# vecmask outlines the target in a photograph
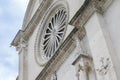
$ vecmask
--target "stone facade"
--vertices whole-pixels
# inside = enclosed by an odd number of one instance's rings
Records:
[[[120,45],[119,47],[120,39],[120,33],[119,29],[120,13],[119,9],[120,7],[120,1],[118,0],[30,0],[26,12],[21,30],[19,30],[16,36],[12,42],[11,45],[15,46],[19,54],[19,74],[17,79],[20,80],[67,80],[65,79],[72,80],[119,80],[120,78],[120,67],[119,63],[120,57],[119,51],[120,53]],[[51,42],[44,41],[44,39],[42,42],[42,36],[46,38],[45,33],[49,34],[48,27],[50,31],[52,26],[49,25],[54,25],[54,29],[51,34],[52,34]],[[57,27],[58,26],[61,28],[61,26],[65,26],[67,27],[64,32],[60,32],[65,29],[61,29],[59,32],[63,33],[60,35],[60,34],[57,36],[61,36],[64,34],[64,36],[60,38],[55,38],[57,32],[55,31],[59,28]],[[44,58],[43,55],[48,55],[48,53],[52,55],[51,57]],[[54,41],[54,37],[59,43],[59,39],[61,40],[59,44],[55,42]],[[50,44],[48,45],[43,47],[42,44]],[[63,21],[65,21],[65,25],[61,25]],[[56,45],[51,48],[50,45],[54,45],[52,44]],[[55,22],[58,23],[56,27]],[[66,10],[60,10],[64,8]],[[64,16],[66,15],[67,17]],[[45,48],[48,47],[50,48]]]

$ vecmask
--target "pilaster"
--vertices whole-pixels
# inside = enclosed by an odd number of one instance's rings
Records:
[[[110,55],[114,53],[112,53],[113,48],[109,49],[111,48],[109,48],[111,43],[107,41],[109,40],[106,39],[110,39],[110,38],[107,31],[104,29],[106,25],[105,25],[104,21],[105,22],[104,18],[101,16],[103,15],[98,12],[94,12],[94,13],[87,23],[86,23],[85,27],[88,39],[89,44],[93,59],[93,62],[95,66],[96,75],[98,80],[107,80],[112,79],[117,80],[116,72],[116,68],[113,67],[116,65],[114,59],[112,57],[114,56]],[[101,65],[101,62],[101,58],[105,59],[104,63],[103,60]],[[100,74],[103,73],[105,72],[103,71],[108,71],[104,73],[107,73],[103,75]],[[109,64],[106,62],[107,60],[109,63]],[[116,58],[117,60],[117,57]],[[106,70],[103,70],[104,69]]]
[[[27,80],[27,76],[28,78],[27,73],[27,68],[28,64],[27,57],[27,48],[28,46],[27,41],[26,41],[22,38],[21,38],[19,43],[17,47],[16,47],[19,54],[19,75],[18,80]]]
[[[104,70],[105,71],[107,72],[105,73],[110,72],[108,70],[113,69],[113,75],[116,75],[116,78],[119,79],[120,77],[120,73],[119,75],[120,71],[119,72],[120,65],[118,65],[119,59],[118,55],[117,55],[116,51],[112,45],[113,45],[112,40],[111,42],[110,34],[106,27],[107,26],[108,26],[106,23],[105,18],[104,20],[103,14],[102,14],[98,12],[96,12],[97,17],[101,30],[103,34],[104,40],[105,38],[105,43],[108,50],[109,55],[108,53],[109,57],[107,58],[101,57],[101,61],[102,60],[104,61],[102,62],[101,63],[105,62],[104,63],[104,67],[107,66],[109,67],[105,69],[107,70]],[[101,65],[102,67],[103,64]]]
[[[110,63],[109,65],[112,65],[111,71],[112,72],[108,74],[114,73],[112,74],[114,75],[110,77],[115,80],[117,79],[118,78],[119,80],[119,70],[118,72],[119,67],[116,62],[118,61],[118,58],[113,47],[112,48],[112,44],[110,40],[109,34],[107,30],[105,30],[105,26],[108,26],[105,23],[105,21],[102,15],[108,8],[112,2],[114,0],[86,0],[84,4],[79,10],[70,22],[70,24],[75,26],[77,29],[78,27],[79,35],[80,40],[84,39],[86,34],[88,38],[88,43],[90,46],[90,48],[92,55],[93,58],[96,58],[96,59],[93,59],[95,65],[95,63],[96,63],[98,67],[98,62],[101,60],[99,55],[94,56],[94,55],[98,53],[93,53],[95,52],[95,49],[97,49],[97,52],[102,52],[100,53],[98,54],[102,54],[101,57],[103,57],[108,61],[109,59]],[[89,23],[94,25],[89,25],[89,28],[85,28],[86,32],[84,36],[83,35],[83,30],[82,30],[86,25],[88,22],[93,16],[93,15],[97,15],[96,16],[97,19],[92,19],[94,20]],[[97,43],[96,42],[96,41],[100,41],[96,38],[101,37],[100,39],[101,41]],[[108,66],[107,62],[105,66],[104,64],[104,68],[106,66]],[[98,56],[99,56],[99,61],[97,62],[98,57],[97,59]],[[102,70],[102,67],[101,69],[97,69],[98,71]],[[100,47],[98,50],[97,46],[99,46]],[[100,78],[101,77],[97,76],[99,80]],[[95,28],[97,31],[94,32]],[[103,44],[103,46],[99,45],[102,44]],[[91,27],[95,26],[94,27],[94,28]],[[104,48],[101,49],[101,48],[102,47]],[[93,47],[94,45],[94,49]],[[107,69],[109,69],[108,67]],[[117,78],[116,77],[117,74]],[[103,79],[102,77],[101,79]],[[105,80],[105,77],[104,78]]]

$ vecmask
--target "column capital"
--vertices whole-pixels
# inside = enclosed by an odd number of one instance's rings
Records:
[[[24,51],[27,47],[28,46],[27,41],[22,38],[21,38],[19,42],[18,43],[18,47],[17,45],[16,50],[20,52],[21,51],[24,49]]]

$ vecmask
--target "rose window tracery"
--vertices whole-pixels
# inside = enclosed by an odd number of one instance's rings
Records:
[[[66,29],[67,18],[67,14],[66,10],[62,8],[63,9],[61,9],[58,11],[56,13],[50,20],[47,26],[43,37],[42,36],[43,40],[42,43],[43,47],[42,48],[44,55],[44,57],[48,58],[52,56],[54,54],[62,40]]]

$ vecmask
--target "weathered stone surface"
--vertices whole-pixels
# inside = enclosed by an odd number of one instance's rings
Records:
[[[119,51],[120,53],[120,46],[119,48],[120,39],[119,37],[120,33],[119,28],[120,30],[119,23],[120,19],[119,16],[120,10],[119,12],[120,5],[119,0],[114,0],[116,1],[110,0],[62,0],[30,0],[30,2],[28,6],[24,20],[22,30],[19,30],[19,31],[14,39],[11,44],[17,48],[19,53],[20,68],[18,80],[119,80],[120,78],[120,67],[119,63],[120,57]],[[38,54],[36,57],[36,52],[40,54],[38,49],[37,51],[36,48],[37,47],[39,48],[38,44],[40,44],[39,40],[41,40],[41,33],[43,29],[46,26],[40,25],[44,23],[49,24],[46,22],[42,22],[46,20],[43,19],[47,19],[49,18],[45,15],[48,15],[51,10],[51,14],[54,14],[55,6],[57,9],[59,5],[66,5],[67,8],[69,13],[69,20],[66,32],[65,37],[59,47],[55,52],[53,56],[43,65],[39,65],[39,62],[35,59],[40,56]],[[50,18],[53,15],[49,15]]]

